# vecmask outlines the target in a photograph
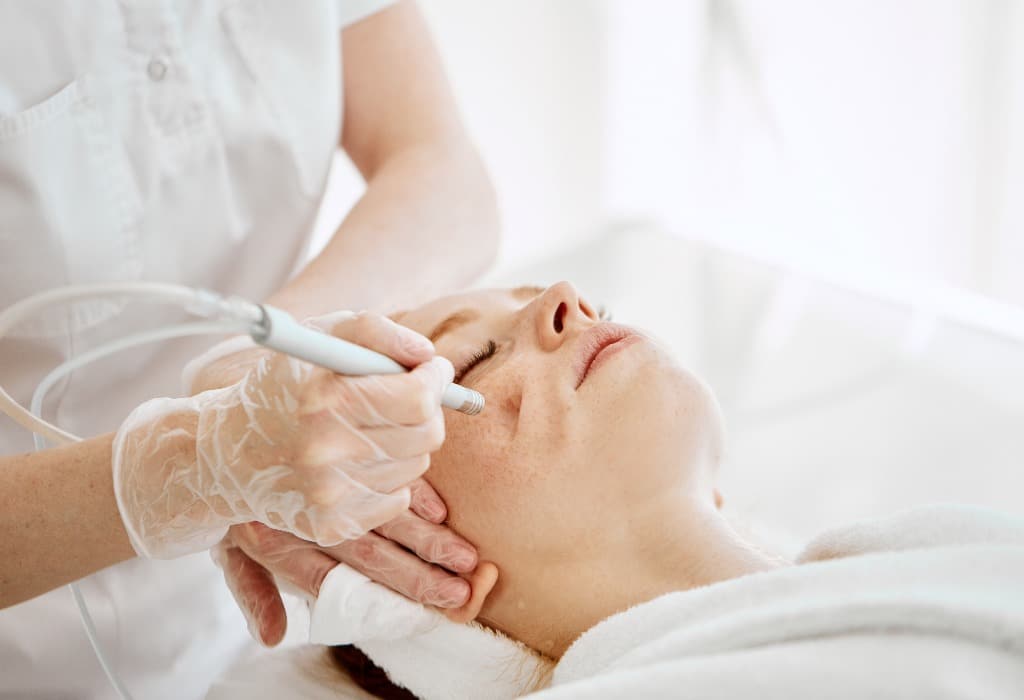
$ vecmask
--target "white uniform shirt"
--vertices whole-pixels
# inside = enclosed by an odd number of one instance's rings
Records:
[[[0,308],[39,290],[66,284],[107,281],[172,281],[261,299],[283,284],[302,258],[341,130],[340,28],[388,4],[382,0],[307,0],[297,3],[226,0],[102,0],[97,2],[25,0],[0,4]],[[136,698],[200,698],[211,681],[246,643],[245,623],[206,553],[170,562],[128,561],[85,579],[81,585],[112,663]],[[0,697],[114,697],[85,638],[70,593],[63,588],[0,612]],[[93,435],[114,430],[133,406],[150,397],[180,394],[180,367],[213,341],[195,338],[121,353],[74,374],[52,393],[45,415],[78,435]],[[0,341],[0,382],[25,406],[41,377],[64,359],[129,330],[182,319],[181,312],[153,306],[92,303],[47,314]],[[32,450],[31,436],[0,414],[0,454]]]

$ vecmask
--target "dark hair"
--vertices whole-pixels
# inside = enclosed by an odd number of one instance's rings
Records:
[[[363,651],[351,645],[326,646],[331,673],[340,673],[363,690],[382,700],[417,700],[417,696],[410,691],[392,682],[385,671],[374,663]],[[556,663],[553,659],[532,652],[538,662],[536,668],[528,672],[526,666],[520,666],[516,672],[524,682],[525,692],[532,693],[549,687]],[[515,664],[509,668],[516,669]]]
[[[416,696],[406,689],[393,683],[388,677],[384,670],[377,666],[357,647],[349,645],[328,646],[329,657],[338,668],[342,671],[360,688],[384,700],[417,700]]]

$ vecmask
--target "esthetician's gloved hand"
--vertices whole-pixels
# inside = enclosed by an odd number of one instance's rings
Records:
[[[411,509],[367,535],[331,548],[322,548],[288,534],[253,523],[234,526],[222,542],[212,550],[213,559],[223,570],[226,582],[247,619],[252,636],[269,647],[279,643],[286,632],[286,612],[275,579],[285,581],[311,597],[316,597],[327,573],[341,562],[415,601],[448,610],[450,616],[459,621],[470,619],[479,611],[470,609],[470,583],[457,575],[471,573],[477,566],[477,552],[471,544],[440,523],[448,516],[443,501],[425,481],[421,479],[413,483]]]
[[[403,375],[344,377],[276,352],[260,358],[256,366],[234,385],[179,399],[157,399],[141,405],[124,421],[114,441],[113,468],[115,491],[121,515],[134,547],[142,556],[169,558],[209,548],[223,538],[229,526],[254,520],[328,547],[354,539],[402,514],[410,504],[409,484],[427,471],[430,453],[440,446],[445,435],[440,396],[454,374],[450,362],[435,355],[429,340],[378,315],[363,314],[324,324],[333,334],[382,353],[415,370]]]

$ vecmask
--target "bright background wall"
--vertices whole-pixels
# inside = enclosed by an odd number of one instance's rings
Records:
[[[487,0],[424,0],[422,6],[436,37],[462,110],[500,194],[505,228],[501,258],[488,283],[575,281],[592,299],[609,305],[618,319],[654,330],[712,387],[721,402],[730,436],[725,484],[734,509],[767,527],[774,541],[796,543],[824,527],[922,502],[964,501],[1024,512],[1024,317],[1024,127],[1024,4],[1001,0]],[[361,189],[350,167],[340,158],[327,200],[321,238]]]
[[[875,286],[949,287],[1024,306],[1024,208],[1018,195],[1024,184],[1024,54],[1024,5],[1006,0],[828,0],[638,0],[430,0],[421,4],[436,38],[468,126],[490,168],[501,197],[506,230],[501,266],[512,266],[571,246],[623,221],[654,220],[678,236],[705,239],[753,254]],[[359,191],[356,177],[341,167],[329,205],[343,208]]]

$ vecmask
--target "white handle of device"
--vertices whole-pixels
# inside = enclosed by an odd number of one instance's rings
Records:
[[[286,312],[268,305],[260,305],[264,317],[250,331],[253,340],[264,346],[344,375],[396,374],[408,371],[405,367],[386,356],[358,345],[302,325]],[[477,415],[484,408],[484,396],[473,390],[454,383],[447,386],[442,396],[442,405],[469,415]]]

